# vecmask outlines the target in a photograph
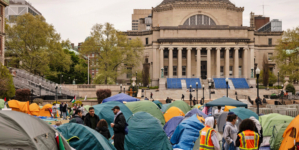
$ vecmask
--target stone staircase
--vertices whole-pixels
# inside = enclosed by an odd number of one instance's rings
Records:
[[[247,104],[248,107],[251,107],[253,105],[246,99],[239,99],[241,103],[242,102],[246,104]]]
[[[181,80],[182,89],[185,90],[187,90],[186,84],[186,80]]]
[[[208,89],[209,87],[208,80],[205,80],[201,79],[201,84],[205,86],[205,89]]]
[[[232,82],[232,80],[228,80],[228,84],[231,90],[235,90],[235,88]]]

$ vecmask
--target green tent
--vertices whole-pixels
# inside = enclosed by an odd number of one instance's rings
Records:
[[[192,109],[196,108],[199,109],[198,106],[203,106],[200,104],[196,104],[198,105],[194,105],[192,108]]]
[[[5,101],[2,99],[0,99],[0,109],[3,109],[4,107]]]
[[[185,114],[191,110],[190,106],[185,102],[181,100],[177,100],[173,102],[168,106],[168,109],[167,107],[166,111],[170,108],[174,106],[175,107],[176,107],[182,110],[184,113]]]
[[[263,128],[263,136],[272,136],[273,127],[274,125],[278,125],[284,123],[288,124],[295,118],[288,116],[282,115],[275,113],[271,113],[273,114],[263,115],[265,116],[260,116],[259,120],[261,124],[261,125]]]
[[[279,150],[281,143],[283,139],[283,134],[286,128],[288,127],[289,123],[282,123],[284,124],[279,124],[274,126],[273,128],[272,135],[270,139],[270,146],[271,150]]]
[[[238,108],[230,109],[229,112],[234,112],[240,119],[244,120],[250,118],[252,116],[256,118],[257,120],[259,119],[258,115],[254,112],[248,109],[242,107]]]
[[[85,105],[83,106],[86,111],[89,112],[89,108],[92,106],[89,105]]]
[[[140,111],[146,112],[150,114],[156,118],[160,121],[163,126],[165,123],[164,115],[163,114],[156,104],[150,101],[138,101],[136,102],[132,102],[126,103],[126,105],[132,112],[134,114],[138,112],[142,112]]]
[[[161,110],[162,107],[162,103],[160,101],[156,100],[152,102],[154,102]]]
[[[230,106],[243,107],[247,108],[247,104],[241,102],[227,97],[224,97],[217,99],[205,104],[205,106],[209,107],[220,106]]]
[[[161,112],[162,111],[164,113],[165,113],[167,109],[170,104],[170,103],[166,104],[162,104]]]
[[[129,130],[128,135],[125,136],[125,149],[128,150],[172,150],[172,146],[166,134],[163,129],[163,128],[158,120],[148,113],[144,112],[137,112],[128,119],[127,123],[129,124],[128,129]]]

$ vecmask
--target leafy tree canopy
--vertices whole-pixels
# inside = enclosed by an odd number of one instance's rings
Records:
[[[13,80],[13,78],[8,69],[0,63],[0,98],[4,98],[6,97],[7,99],[13,97],[15,94],[15,90]]]

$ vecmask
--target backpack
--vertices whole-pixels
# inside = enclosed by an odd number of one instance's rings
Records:
[[[129,131],[127,122],[125,125],[125,135],[127,135]]]

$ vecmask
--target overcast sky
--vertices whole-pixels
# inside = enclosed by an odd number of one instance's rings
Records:
[[[62,39],[68,39],[76,45],[80,42],[84,41],[86,37],[90,35],[90,31],[92,26],[97,23],[104,24],[102,23],[108,22],[114,24],[115,28],[122,31],[131,30],[131,14],[133,13],[133,9],[149,9],[156,6],[162,2],[162,0],[28,0],[46,19],[48,23],[53,24],[57,32],[61,34]],[[299,0],[229,0],[232,2],[238,7],[244,7],[245,9],[243,13],[243,26],[249,26],[249,22],[250,12],[254,12],[256,14],[263,14],[262,4],[265,4],[265,16],[267,16],[271,19],[277,19],[282,20],[283,30],[299,26]]]

